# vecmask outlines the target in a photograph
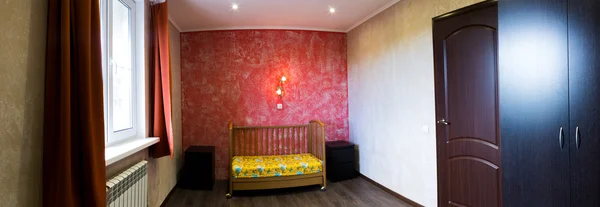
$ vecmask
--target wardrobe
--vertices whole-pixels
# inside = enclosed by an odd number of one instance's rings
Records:
[[[502,205],[512,207],[560,207],[571,206],[575,207],[600,206],[600,0],[498,0],[498,25],[499,73],[498,77],[501,145],[502,181]]]

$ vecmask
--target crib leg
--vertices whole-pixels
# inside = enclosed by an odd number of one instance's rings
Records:
[[[323,184],[321,188],[321,191],[326,191],[327,187],[327,180],[325,174],[323,177]]]
[[[226,194],[226,198],[229,199],[232,197],[232,182],[230,177],[229,184],[228,193]]]

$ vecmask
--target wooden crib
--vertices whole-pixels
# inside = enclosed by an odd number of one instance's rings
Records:
[[[321,185],[321,190],[326,190],[326,178],[325,129],[325,125],[320,121],[314,120],[305,125],[283,126],[235,126],[230,121],[229,128],[230,132],[229,181],[229,192],[226,194],[227,198],[231,198],[233,190],[255,190],[284,188],[313,185]],[[296,156],[302,154],[318,160],[322,165],[322,170],[316,170],[308,174],[303,174],[283,176],[263,177],[244,177],[236,176],[232,164],[240,159],[249,158],[255,159],[255,156],[273,157],[286,156]]]

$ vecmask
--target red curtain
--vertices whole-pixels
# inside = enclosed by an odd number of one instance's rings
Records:
[[[105,160],[104,156],[105,144],[103,108],[103,94],[101,46],[100,13],[98,0],[48,0],[48,13],[47,42],[45,80],[45,99],[43,155],[43,206],[59,206],[64,207],[79,206],[102,207],[106,206],[105,179]]]
[[[151,46],[152,50],[150,70],[149,73],[151,77],[149,78],[150,98],[148,102],[150,110],[150,117],[148,125],[150,129],[150,137],[160,137],[160,142],[151,147],[151,155],[155,158],[161,157],[169,155],[173,158],[173,148],[171,114],[171,71],[170,60],[169,37],[168,6],[167,2],[155,4],[151,6]]]

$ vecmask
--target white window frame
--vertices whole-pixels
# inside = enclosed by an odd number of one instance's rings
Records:
[[[132,0],[101,0],[100,5],[102,28],[102,49],[103,73],[104,95],[105,138],[106,147],[109,147],[145,138],[146,137],[145,120],[145,73],[144,34],[144,2],[140,0],[136,2]],[[132,69],[132,89],[131,93],[132,97],[132,126],[131,128],[114,132],[113,128],[112,115],[112,66],[110,58],[111,54],[110,44],[112,40],[110,37],[111,31],[112,3],[118,1],[130,8],[130,28],[131,34],[130,39],[132,51],[131,57]]]

